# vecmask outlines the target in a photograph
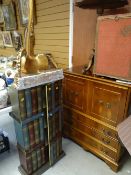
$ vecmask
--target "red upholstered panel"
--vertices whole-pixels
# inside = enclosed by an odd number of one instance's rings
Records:
[[[96,49],[96,55],[95,60],[94,73],[100,75],[104,75],[110,77],[115,77],[119,79],[131,80],[131,17],[122,15],[118,15],[116,19],[116,16],[111,16],[99,17],[98,19],[97,28]]]

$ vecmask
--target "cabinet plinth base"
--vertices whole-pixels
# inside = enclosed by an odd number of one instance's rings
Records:
[[[30,175],[39,175],[40,175],[50,168],[49,162],[47,163],[40,168],[35,172]],[[24,167],[20,166],[18,168],[19,172],[23,175],[29,175],[23,168]]]

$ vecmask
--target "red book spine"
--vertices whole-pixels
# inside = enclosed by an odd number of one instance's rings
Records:
[[[34,126],[34,122],[30,122],[32,123],[29,123],[28,127],[29,129],[29,133],[30,147],[33,148],[34,148],[36,143],[35,142],[35,137]]]
[[[41,163],[44,164],[46,160],[45,159],[45,147],[41,147]]]

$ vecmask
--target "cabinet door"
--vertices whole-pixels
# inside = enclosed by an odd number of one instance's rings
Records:
[[[125,111],[126,107],[126,103],[127,99],[128,89],[116,86],[107,85],[99,83],[91,82],[90,85],[90,90],[89,99],[90,103],[88,105],[88,110],[89,110],[91,115],[96,118],[108,123],[114,126],[118,126],[116,125],[121,122],[124,118]]]
[[[84,79],[79,78],[71,76],[65,76],[64,83],[64,104],[68,106],[69,107],[79,110],[83,112],[85,112],[86,104],[87,89],[86,84],[86,80]]]

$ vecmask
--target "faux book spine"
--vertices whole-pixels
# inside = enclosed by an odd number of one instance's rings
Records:
[[[31,89],[32,105],[32,113],[33,115],[37,114],[38,110],[38,101],[37,92],[37,88],[36,87]]]
[[[18,92],[19,104],[19,106],[20,110],[19,108],[21,120],[24,120],[26,117],[26,101],[25,103],[26,99],[25,101],[25,95],[24,90],[22,90]]]
[[[26,105],[27,117],[31,117],[32,115],[32,102],[31,93],[30,89],[26,89],[25,92]]]
[[[41,152],[40,148],[36,150],[37,156],[37,160],[38,168],[40,168],[42,164],[41,153]]]
[[[28,150],[30,147],[30,142],[29,133],[28,126],[27,125],[21,126],[21,124],[15,120],[14,121],[15,129],[17,141],[18,143],[23,149]]]
[[[44,118],[42,116],[40,119],[39,117],[39,122],[40,136],[40,140],[42,143],[45,139],[44,126]]]
[[[42,86],[38,86],[37,88],[37,92],[38,104],[38,111],[39,113],[43,111],[43,104],[42,91]]]
[[[39,144],[40,140],[40,135],[39,124],[39,120],[35,120],[34,123],[34,127],[35,139],[35,143],[38,144]]]
[[[26,150],[28,150],[30,147],[29,132],[27,125],[26,125],[22,128],[23,132],[24,144]],[[18,130],[18,132],[19,132],[19,131]]]
[[[33,151],[31,155],[32,159],[32,163],[33,171],[37,170],[37,155],[36,151]]]
[[[41,163],[44,164],[46,160],[45,159],[45,148],[43,146],[41,149]]]
[[[32,160],[31,156],[28,156],[26,160],[27,162],[27,170],[28,174],[31,174],[33,170],[32,164]]]
[[[30,146],[32,148],[36,147],[35,146],[35,137],[34,126],[34,122],[31,122],[28,124],[29,132]]]
[[[42,100],[43,108],[46,108],[46,86],[42,86]]]

